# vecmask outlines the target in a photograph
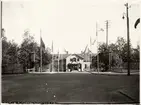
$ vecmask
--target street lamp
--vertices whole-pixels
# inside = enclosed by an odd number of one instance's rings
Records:
[[[100,28],[98,31],[98,26],[96,22],[96,31],[97,43],[97,69],[99,74],[99,58],[98,47],[99,49],[98,40],[98,32],[100,31],[104,31],[104,29]]]
[[[128,73],[127,74],[129,77],[130,73],[130,45],[128,44],[130,44],[129,31],[129,22],[128,9],[132,6],[128,6],[128,3],[125,4],[126,8],[126,14],[124,13],[122,18],[124,19],[125,17],[123,16],[126,16],[127,22],[127,42],[128,48],[127,53],[128,55],[127,54],[128,66]]]

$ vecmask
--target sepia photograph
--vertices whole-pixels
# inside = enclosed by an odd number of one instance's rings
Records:
[[[141,0],[1,0],[1,35],[0,39],[1,47],[1,102],[3,104],[82,104],[140,104],[140,29]]]

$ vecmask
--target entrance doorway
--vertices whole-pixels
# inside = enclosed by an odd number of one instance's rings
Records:
[[[67,66],[69,67],[67,68],[71,70],[69,71],[77,70],[77,71],[81,70],[82,72],[82,64],[79,63],[75,64],[69,63]]]

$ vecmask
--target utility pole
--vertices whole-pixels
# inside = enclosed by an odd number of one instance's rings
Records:
[[[108,48],[108,34],[109,22],[110,21],[106,20],[106,45]]]
[[[128,51],[127,52],[128,56],[127,54],[128,66],[128,73],[127,74],[129,77],[130,73],[130,44],[129,31],[129,20],[128,11],[129,7],[127,2],[125,5],[126,7],[126,11],[127,25],[127,39]]]
[[[109,72],[111,69],[111,48],[109,48]]]
[[[109,22],[110,21],[106,20],[106,45],[108,51],[108,34]],[[109,60],[109,70],[111,70],[111,66],[110,68],[111,64],[110,51],[110,47],[109,49],[108,54],[109,58],[108,56]]]
[[[0,53],[0,57],[2,58],[2,34],[3,34],[2,30],[3,32],[2,27],[2,0],[1,2],[1,30],[0,43],[0,50],[1,48]],[[0,66],[2,67],[2,59],[0,61]],[[2,71],[1,72],[2,74]],[[1,69],[2,69],[2,68],[1,68]]]
[[[99,48],[98,41],[98,26],[96,22],[96,31],[97,43],[97,70],[99,74],[99,57],[98,46]]]

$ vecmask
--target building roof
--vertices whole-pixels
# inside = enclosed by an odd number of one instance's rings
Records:
[[[87,54],[59,54],[60,56],[59,60],[60,59],[61,60],[65,59],[69,56],[71,55],[75,55],[81,59],[84,59],[84,61],[90,61],[90,57],[96,55],[94,54],[89,54],[85,53]],[[58,54],[54,54],[54,59],[57,60],[58,58]]]
[[[81,59],[85,59],[84,58],[81,54],[73,54],[71,55],[75,55]]]
[[[70,55],[72,54],[59,54],[60,57],[59,58],[59,59],[63,60],[61,59],[65,59]],[[54,55],[54,59],[58,59],[58,55],[58,54],[52,54]]]

